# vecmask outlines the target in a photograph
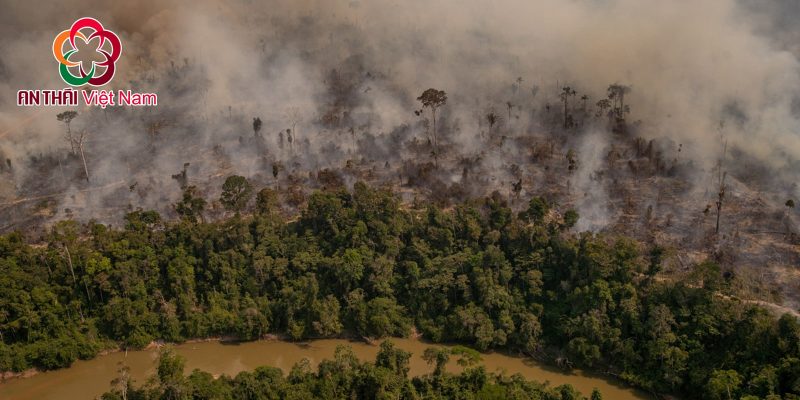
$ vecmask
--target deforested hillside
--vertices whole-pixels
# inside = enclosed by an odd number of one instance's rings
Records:
[[[429,5],[388,2],[207,2],[187,8],[180,1],[146,7],[110,7],[97,16],[120,32],[126,49],[112,87],[159,93],[157,107],[86,107],[14,108],[14,90],[40,86],[60,87],[57,76],[35,49],[49,42],[48,24],[62,23],[56,14],[30,13],[25,4],[10,4],[3,30],[26,23],[25,41],[6,34],[0,45],[22,61],[0,60],[3,96],[0,100],[0,230],[21,230],[36,238],[56,221],[69,218],[118,224],[126,211],[149,208],[175,218],[174,206],[187,187],[215,199],[226,176],[242,175],[259,187],[277,188],[288,215],[305,209],[307,194],[318,188],[350,186],[358,180],[392,188],[408,204],[430,202],[444,206],[498,192],[519,212],[533,195],[570,206],[580,213],[578,231],[623,233],[669,251],[665,276],[680,276],[705,259],[721,263],[726,273],[742,278],[741,296],[798,307],[798,163],[797,62],[791,25],[774,23],[795,9],[781,1],[762,6],[730,0],[693,4],[657,4],[628,0],[601,3],[547,1],[509,2],[491,7],[481,1]],[[220,203],[211,201],[205,215],[212,220],[226,215]],[[93,2],[75,1],[75,10],[83,10]]]

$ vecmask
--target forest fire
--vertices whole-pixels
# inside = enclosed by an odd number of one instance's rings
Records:
[[[458,342],[480,349],[508,349],[567,368],[602,370],[651,393],[722,399],[799,394],[796,361],[795,318],[800,307],[800,47],[799,8],[789,0],[712,0],[701,2],[534,0],[409,2],[303,0],[166,2],[147,0],[140,6],[69,0],[72,10],[102,10],[88,18],[35,11],[25,4],[10,4],[0,19],[0,34],[2,50],[16,61],[0,60],[0,266],[21,276],[48,276],[37,292],[63,306],[54,312],[71,328],[58,330],[25,325],[21,312],[54,303],[23,299],[34,287],[1,286],[15,298],[0,292],[0,369],[62,367],[78,350],[60,359],[35,345],[70,340],[92,355],[100,338],[137,349],[151,342],[234,335],[251,341],[273,333],[289,340],[350,336],[366,340],[415,333],[435,342]],[[407,386],[418,392],[441,386],[447,354],[429,353],[428,361],[440,374]],[[508,392],[520,388],[494,377],[487,379]],[[764,344],[741,332],[758,332]]]

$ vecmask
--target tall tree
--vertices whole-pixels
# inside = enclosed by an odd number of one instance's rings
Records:
[[[424,108],[429,108],[432,114],[433,134],[434,157],[438,161],[438,143],[437,132],[436,113],[439,108],[446,104],[447,96],[444,91],[431,88],[424,91],[417,99],[417,100],[421,102]]]
[[[219,201],[230,211],[240,212],[246,205],[252,196],[253,192],[253,187],[245,177],[237,175],[231,175],[224,181],[222,188],[222,193]]]
[[[265,214],[269,214],[274,212],[279,209],[279,203],[278,196],[276,191],[269,188],[263,188],[257,193],[256,200],[256,209],[258,213]]]
[[[616,83],[609,86],[607,90],[608,99],[613,103],[611,105],[613,114],[617,119],[624,120],[624,115],[630,112],[629,107],[625,105],[625,95],[631,92],[631,88],[632,87]]]
[[[491,109],[486,115],[485,117],[487,121],[489,124],[489,137],[491,138],[492,134],[492,130],[495,125],[500,122],[500,116],[493,110],[495,109]]]
[[[79,154],[81,158],[84,169],[86,181],[89,182],[89,175],[84,146],[89,136],[87,130],[81,130],[78,135],[74,138],[75,146],[79,150]]]
[[[57,115],[57,120],[65,123],[67,130],[66,135],[66,139],[69,143],[71,147],[71,153],[73,154],[77,153],[75,151],[74,142],[71,131],[71,121],[79,114],[75,111],[65,111]]]
[[[128,392],[130,388],[132,381],[130,374],[130,367],[120,362],[119,365],[118,372],[119,376],[112,380],[111,384],[115,392],[119,393],[123,400],[128,400]]]
[[[739,397],[736,395],[742,382],[741,376],[734,370],[714,370],[708,382],[707,387],[709,398],[723,400],[721,399],[732,400]]]
[[[203,219],[202,213],[206,205],[206,201],[198,195],[198,189],[194,186],[186,186],[183,192],[182,200],[177,203],[173,206],[176,212],[184,218],[192,222],[196,222],[198,218]]]
[[[187,387],[186,379],[183,374],[185,363],[185,359],[181,356],[171,349],[166,349],[161,352],[158,364],[156,375],[160,384],[161,394],[158,398],[166,400],[179,400],[188,399]]]
[[[434,365],[434,369],[433,376],[441,376],[445,371],[446,366],[449,361],[450,357],[450,352],[448,349],[439,347],[428,347],[423,353],[422,358],[430,365]]]
[[[721,212],[726,191],[725,180],[728,173],[723,171],[723,165],[727,150],[727,141],[724,141],[722,153],[717,165],[718,173],[718,198],[716,202],[716,209],[717,213],[716,218],[715,233],[719,234],[720,224]]]
[[[569,102],[569,98],[576,96],[577,92],[569,86],[564,86],[561,91],[560,97],[564,105],[564,116],[563,125],[564,129],[570,128],[572,124],[571,119],[572,119],[568,109]]]
[[[253,125],[254,136],[257,137],[259,136],[259,133],[262,127],[262,120],[258,117],[254,117],[252,127]]]
[[[608,114],[608,111],[611,107],[611,103],[609,99],[600,99],[596,104],[598,110],[596,114],[597,118]]]
[[[292,127],[287,129],[287,139],[290,145],[290,149],[293,150],[293,143],[298,140],[297,131],[297,126],[302,120],[302,116],[299,108],[294,106],[293,106],[286,109],[285,116]]]

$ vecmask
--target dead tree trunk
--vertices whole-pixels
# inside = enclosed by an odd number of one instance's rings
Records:
[[[725,190],[724,181],[726,174],[725,172],[722,179],[720,186],[718,195],[718,199],[716,203],[717,212],[716,219],[716,224],[715,233],[719,234],[720,222],[721,212],[723,201],[725,194]]]
[[[84,169],[86,181],[89,182],[89,174],[86,160],[83,146],[82,143],[79,147],[80,154],[82,161]]]
[[[727,173],[723,171],[723,163],[726,155],[727,149],[727,141],[725,141],[723,145],[723,152],[718,164],[718,171],[719,177],[718,182],[719,184],[718,199],[716,203],[717,212],[716,221],[715,233],[719,234],[720,221],[721,215],[721,211],[725,194],[725,180]]]
[[[88,137],[87,131],[82,131],[74,141],[77,146],[82,162],[84,169],[86,181],[89,182],[89,173],[84,150],[84,146],[85,142]]]
[[[438,141],[437,137],[436,116],[436,108],[432,106],[433,128],[433,138],[434,156],[435,166],[439,167],[438,166]]]
[[[70,122],[66,122],[67,130],[67,139],[70,143],[71,149],[71,153],[73,154],[77,153],[75,151],[75,147],[73,138],[71,133]]]
[[[70,253],[67,246],[64,244],[62,244],[68,263],[73,281],[73,284],[77,284],[76,276],[75,275]]]

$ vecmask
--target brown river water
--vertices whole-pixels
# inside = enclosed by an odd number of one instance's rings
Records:
[[[178,353],[186,357],[186,374],[195,368],[216,374],[234,375],[244,370],[252,370],[259,366],[267,365],[281,368],[286,372],[301,359],[308,358],[315,367],[320,360],[332,358],[336,345],[344,344],[351,347],[360,360],[373,361],[378,349],[375,345],[338,339],[312,341],[308,343],[292,343],[280,341],[261,341],[231,344],[214,341],[182,344],[174,346]],[[143,383],[147,377],[155,373],[155,364],[158,354],[157,350],[116,352],[85,361],[77,361],[70,368],[40,373],[28,378],[12,379],[0,384],[0,400],[45,400],[49,399],[70,400],[87,400],[96,398],[110,388],[110,382],[118,375],[117,371],[123,362],[128,366],[137,386]],[[624,400],[633,399],[650,399],[647,395],[604,377],[579,371],[569,373],[523,358],[497,353],[482,354],[482,364],[491,372],[519,373],[529,380],[547,381],[554,385],[569,383],[588,397],[593,388],[598,388],[606,399]],[[421,355],[427,347],[438,346],[412,339],[391,339],[397,346],[413,353],[410,363],[410,375],[430,373],[433,369],[422,360]],[[455,362],[451,361],[448,368],[453,372],[459,372]]]

